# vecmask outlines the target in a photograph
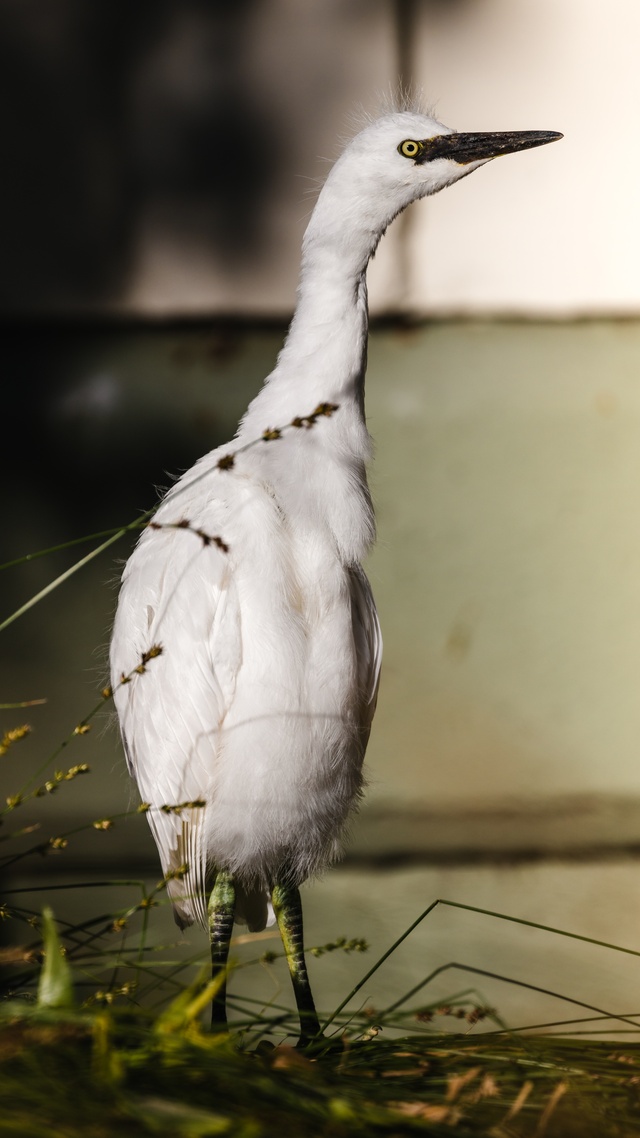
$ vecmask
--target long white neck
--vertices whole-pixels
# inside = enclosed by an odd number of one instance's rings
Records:
[[[276,367],[249,408],[239,428],[239,440],[256,440],[266,428],[283,428],[295,418],[311,414],[320,403],[335,403],[338,409],[329,421],[321,419],[310,433],[303,431],[288,432],[285,462],[277,442],[251,452],[266,481],[272,485],[285,515],[296,518],[298,533],[305,533],[310,525],[326,526],[345,565],[361,561],[375,538],[375,524],[365,470],[372,448],[364,417],[364,381],[367,351],[368,315],[365,275],[368,262],[379,240],[382,228],[367,225],[352,196],[336,176],[338,163],[327,181],[305,234],[297,309]]]
[[[338,163],[323,189],[304,237],[297,308],[277,364],[243,420],[241,431],[243,437],[259,434],[267,426],[282,426],[294,417],[310,414],[321,401],[339,405],[339,418],[349,419],[353,430],[355,418],[364,429],[364,377],[366,366],[368,323],[366,268],[381,235],[381,226],[372,226],[359,210],[352,184],[345,195]]]

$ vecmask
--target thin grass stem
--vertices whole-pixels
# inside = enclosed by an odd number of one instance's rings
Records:
[[[0,632],[3,631],[76,573],[83,568],[131,530],[138,527],[141,521],[153,511],[149,511],[134,523],[118,530],[83,558],[76,562],[32,597],[0,623]]]
[[[480,914],[563,936],[600,947],[640,957],[640,951],[620,946],[594,938],[571,932],[529,920],[470,905],[439,898],[432,902],[375,963],[362,978],[322,1026],[323,1032],[349,1002],[399,946],[417,927],[424,920],[440,905]]]
[[[17,710],[45,704],[48,702],[46,698],[38,698],[8,703],[0,703],[0,711]]]
[[[542,1030],[547,1028],[564,1026],[569,1027],[574,1024],[581,1024],[591,1022],[599,1022],[616,1018],[608,1015],[599,1016],[594,1016],[575,1018],[557,1021],[549,1021],[487,1032],[483,1032],[483,1037],[496,1037],[503,1034],[516,1035],[523,1032],[536,1031]],[[624,1020],[640,1016],[640,1012],[636,1013],[623,1013]]]
[[[416,985],[399,1000],[388,1008],[382,1015],[391,1013],[434,979],[440,974],[451,969],[458,969],[530,990],[567,1002],[594,1012],[598,1015],[625,1023],[639,1029],[640,1025],[635,1023],[628,1017],[607,1012],[598,1007],[543,987],[477,967],[455,962],[450,962],[432,971],[423,981]]]
[[[60,552],[91,541],[123,534],[144,526],[144,518],[148,515],[144,514],[135,522],[86,535],[28,554],[19,557],[0,565],[0,572],[10,568],[20,566],[54,553]]]
[[[8,627],[72,576],[128,533],[143,527],[145,522],[157,511],[158,503],[124,526],[112,531],[103,531],[109,534],[105,541],[80,560],[76,562],[6,618],[0,625],[0,633]],[[262,443],[269,443],[281,436],[283,432],[304,426],[313,427],[318,417],[330,416],[339,409],[338,405],[328,404],[322,404],[309,415],[300,417],[278,428],[272,428],[229,453],[230,462],[223,468],[221,460],[214,468],[203,470],[188,483],[174,486],[165,499],[173,501],[184,492],[216,470],[231,469],[237,456]],[[3,568],[40,555],[36,553],[6,564]],[[72,540],[68,545],[79,544],[92,538],[89,536]],[[43,551],[42,555],[50,551]]]
[[[322,1025],[321,1030],[323,1033],[336,1017],[399,946],[413,931],[433,910],[440,902],[436,900],[413,922],[378,960],[373,965]]]
[[[133,886],[144,887],[144,882],[133,879],[115,879],[112,881],[86,882],[42,885],[4,889],[2,893],[6,895],[36,892],[46,892],[59,890],[88,889],[92,889],[104,887],[112,887]]]
[[[436,904],[477,913],[524,926],[533,928],[615,951],[635,956],[640,958],[640,951],[625,947],[601,940],[522,918],[462,903],[441,899]],[[427,910],[426,915],[431,910]]]

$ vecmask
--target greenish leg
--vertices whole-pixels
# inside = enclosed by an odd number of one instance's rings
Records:
[[[226,968],[233,927],[236,897],[233,876],[225,870],[218,872],[208,905],[209,932],[212,968],[212,978]],[[212,1002],[212,1030],[224,1030],[227,1024],[226,1007],[226,979]]]
[[[289,884],[275,884],[272,893],[272,901],[286,955],[300,1019],[301,1032],[298,1046],[303,1047],[320,1034],[320,1026],[309,982],[303,948],[303,927],[301,899],[298,888]]]

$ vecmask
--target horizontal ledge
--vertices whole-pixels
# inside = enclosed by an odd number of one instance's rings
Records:
[[[585,863],[640,859],[640,797],[605,795],[586,795],[475,804],[428,806],[378,802],[364,808],[354,821],[351,835],[345,844],[345,856],[337,865],[345,870],[389,870],[403,867],[508,866],[554,861]],[[160,878],[160,870],[152,839],[143,816],[117,822],[112,834],[89,830],[73,835],[67,848],[44,859],[25,860],[6,872],[5,878],[36,879],[65,877],[79,872],[112,876]],[[78,829],[86,818],[57,816],[55,831],[60,834]]]
[[[465,847],[445,849],[439,848],[417,850],[411,849],[382,850],[378,853],[348,850],[343,860],[337,864],[337,868],[364,870],[387,871],[411,867],[452,868],[492,866],[497,869],[539,863],[580,863],[589,864],[640,859],[640,841],[635,843],[611,845],[559,846],[555,848],[547,846],[522,847],[518,849],[495,849],[487,847]]]
[[[612,845],[591,845],[554,848],[534,846],[517,849],[493,849],[486,847],[461,847],[457,849],[399,849],[365,853],[347,849],[343,858],[330,867],[330,872],[392,872],[405,869],[476,868],[493,868],[498,871],[521,866],[541,864],[578,864],[589,865],[640,860],[640,841],[635,843]],[[23,889],[35,883],[44,888],[80,876],[84,879],[129,879],[160,880],[160,867],[156,856],[140,852],[125,860],[107,855],[101,859],[87,857],[85,853],[65,851],[66,855],[55,867],[40,860],[31,864],[25,863],[14,877],[7,874],[5,884],[9,888],[20,879]]]
[[[513,863],[547,859],[591,860],[614,857],[636,857],[640,855],[640,797],[593,794],[495,802],[479,805],[472,802],[434,806],[375,803],[361,812],[353,828],[353,838],[348,847],[347,860],[351,863],[405,863],[410,860],[433,864]]]
[[[248,310],[244,312],[221,309],[185,310],[170,308],[163,310],[108,307],[67,307],[56,309],[0,309],[0,328],[4,330],[32,328],[58,330],[77,329],[89,332],[167,329],[217,332],[226,330],[242,332],[267,331],[283,332],[292,320],[293,308],[285,307],[274,310]],[[410,309],[390,306],[371,310],[369,327],[374,331],[387,328],[416,328],[447,324],[578,325],[591,323],[624,324],[640,321],[640,302],[636,308],[596,308],[536,309],[474,308]]]

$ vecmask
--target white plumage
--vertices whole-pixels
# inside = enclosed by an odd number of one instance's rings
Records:
[[[218,870],[228,870],[237,883],[236,916],[255,930],[265,926],[270,889],[283,877],[297,885],[336,857],[344,824],[361,793],[363,760],[375,706],[381,659],[381,638],[374,602],[361,563],[374,540],[374,519],[365,473],[372,448],[363,413],[368,319],[365,268],[389,222],[409,203],[455,181],[495,155],[552,141],[553,134],[458,135],[425,115],[401,111],[373,122],[350,143],[328,176],[305,235],[297,310],[277,364],[240,424],[236,441],[202,458],[167,494],[153,520],[164,527],[187,519],[191,527],[225,540],[227,552],[184,528],[146,529],[125,569],[112,641],[112,679],[128,760],[143,799],[153,805],[149,818],[165,873],[188,862],[186,879],[169,883],[178,923],[207,920],[207,891]],[[338,405],[331,417],[319,416],[312,429],[290,428],[277,440],[239,449],[271,429],[311,413],[321,402]],[[164,652],[129,683],[118,685],[156,642]],[[201,799],[205,807],[164,814],[160,806]],[[239,451],[231,469],[218,469],[220,456]]]

